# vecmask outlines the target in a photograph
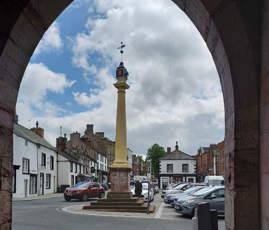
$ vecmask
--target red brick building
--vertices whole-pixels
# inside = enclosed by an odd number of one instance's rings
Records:
[[[206,175],[222,175],[224,176],[225,163],[224,152],[224,141],[223,141],[217,144],[212,144],[211,143],[209,147],[200,147],[196,156],[197,166],[196,165],[197,180],[199,181],[203,181]]]

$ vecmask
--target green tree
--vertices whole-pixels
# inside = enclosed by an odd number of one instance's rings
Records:
[[[164,156],[165,156],[166,152],[165,152],[164,148],[156,143],[150,147],[147,152],[147,159],[151,161],[152,174],[156,177],[158,176],[159,164],[159,159]]]

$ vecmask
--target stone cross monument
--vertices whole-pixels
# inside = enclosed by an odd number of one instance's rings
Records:
[[[117,112],[116,121],[116,132],[115,155],[115,159],[112,164],[110,170],[111,192],[130,192],[129,186],[130,182],[129,177],[130,168],[128,164],[127,157],[128,156],[127,149],[127,140],[126,117],[125,91],[130,87],[127,83],[128,72],[124,65],[122,60],[117,68],[116,73],[116,77],[117,81],[114,85],[118,90]],[[123,54],[123,49],[125,46],[122,42],[120,47],[119,47],[121,55]]]

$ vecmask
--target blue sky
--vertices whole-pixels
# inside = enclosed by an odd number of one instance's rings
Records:
[[[104,131],[107,137],[114,139],[115,131],[116,90],[113,86],[115,69],[121,59],[117,48],[122,40],[126,43],[124,61],[130,75],[129,82],[131,86],[127,93],[127,109],[128,145],[134,152],[144,154],[153,143],[159,143],[165,147],[174,146],[175,142],[179,141],[181,149],[190,154],[195,154],[198,147],[221,141],[224,135],[224,115],[223,102],[220,84],[213,60],[202,38],[190,21],[178,8],[174,3],[166,0],[139,0],[135,1],[127,0],[77,0],[63,12],[47,31],[33,55],[24,75],[19,94],[17,105],[17,112],[19,116],[19,122],[30,128],[38,119],[41,126],[45,127],[45,136],[55,146],[55,138],[59,135],[60,125],[67,134],[76,131],[83,132],[87,123],[95,124],[95,131]]]

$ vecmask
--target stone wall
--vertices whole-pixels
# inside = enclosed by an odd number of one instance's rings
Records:
[[[268,126],[269,97],[268,82],[268,27],[269,23],[268,12],[268,0],[239,0],[235,1],[223,0],[173,0],[177,5],[188,15],[202,35],[214,59],[221,81],[225,107],[225,153],[226,201],[225,205],[226,213],[226,229],[231,230],[239,230],[268,229],[269,209],[268,177],[268,145],[269,141]],[[0,189],[0,225],[3,230],[11,228],[11,192],[12,148],[12,133],[16,101],[19,87],[24,71],[35,48],[47,28],[72,0],[1,0],[0,5],[0,117],[0,160],[2,166],[0,169],[2,185]]]

